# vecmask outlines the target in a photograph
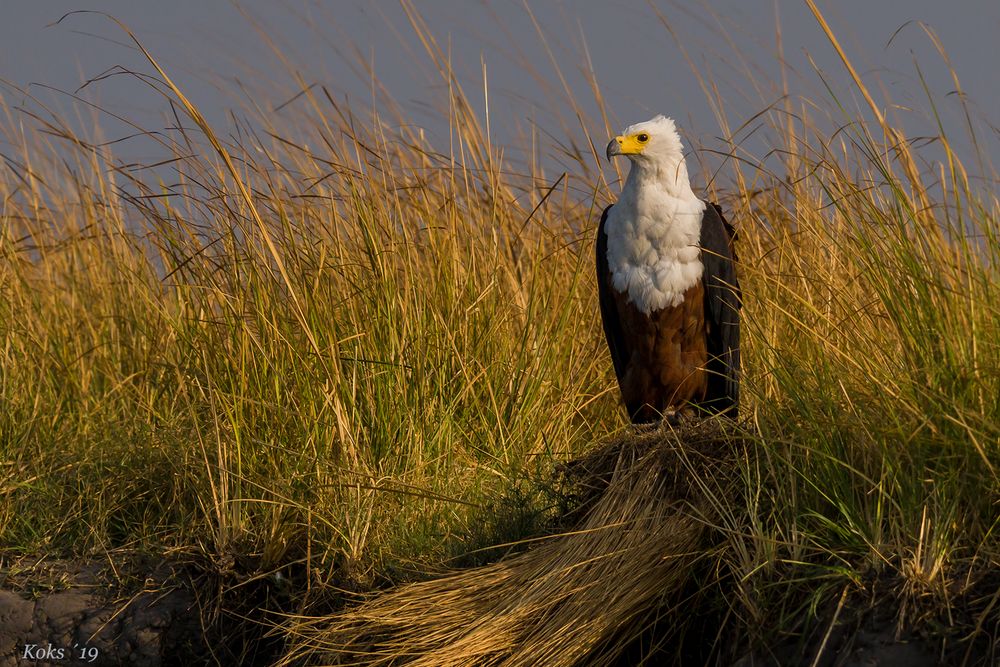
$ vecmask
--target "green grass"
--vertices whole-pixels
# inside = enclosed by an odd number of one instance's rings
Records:
[[[260,132],[220,139],[151,59],[186,128],[160,136],[175,160],[166,173],[124,168],[98,138],[77,136],[55,115],[6,112],[0,262],[0,543],[8,552],[82,555],[114,549],[259,556],[262,569],[305,560],[319,581],[357,580],[367,586],[398,565],[430,566],[470,544],[501,498],[531,479],[625,426],[598,318],[591,254],[597,216],[617,190],[605,184],[589,151],[577,151],[578,168],[563,176],[513,166],[491,140],[417,16],[413,22],[449,85],[450,146],[431,146],[391,104],[385,118],[337,105],[322,89],[310,88],[287,114],[254,116]],[[997,534],[1000,458],[1000,204],[964,169],[943,125],[933,145],[947,160],[931,161],[883,117],[859,79],[856,83],[875,114],[869,123],[838,92],[818,101],[794,97],[759,116],[783,165],[779,174],[731,146],[750,167],[721,173],[712,185],[738,229],[744,296],[744,413],[759,454],[742,464],[743,492],[717,501],[719,570],[735,584],[727,603],[746,637],[779,630],[810,604],[817,605],[874,575],[897,578],[907,598],[941,611],[1000,561]],[[574,146],[603,145],[601,134],[573,139]],[[571,99],[565,115],[583,112]],[[731,122],[719,111],[723,136]]]

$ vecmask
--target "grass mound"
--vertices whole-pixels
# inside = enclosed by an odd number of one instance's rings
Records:
[[[581,502],[573,529],[541,539],[527,551],[496,563],[380,593],[332,617],[291,620],[285,628],[295,644],[285,664],[293,664],[302,659],[364,665],[547,665],[610,664],[666,609],[679,603],[693,566],[705,556],[704,536],[710,524],[706,494],[718,495],[735,469],[732,460],[743,455],[743,441],[729,436],[714,421],[675,430],[667,426],[617,437],[563,468],[569,486]],[[674,638],[668,633],[656,639],[664,644]]]

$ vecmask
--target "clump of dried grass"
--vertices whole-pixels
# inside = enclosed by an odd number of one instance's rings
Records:
[[[360,665],[550,665],[605,664],[623,651],[688,581],[692,565],[704,556],[706,490],[705,479],[710,475],[717,482],[728,477],[737,443],[713,422],[676,429],[665,427],[629,433],[603,444],[586,457],[566,465],[559,471],[579,501],[572,530],[540,540],[534,548],[496,563],[388,590],[328,618],[295,619],[284,628],[294,640],[285,664],[303,660]]]

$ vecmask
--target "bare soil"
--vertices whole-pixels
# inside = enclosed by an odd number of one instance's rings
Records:
[[[141,573],[124,570],[123,565],[107,562],[33,561],[21,559],[0,569],[0,667],[27,665],[133,665],[147,667],[176,664],[202,652],[202,625],[195,592],[166,562]]]
[[[190,564],[103,561],[21,560],[0,566],[0,667],[112,665],[151,667],[178,665],[270,665],[281,652],[281,642],[264,638],[265,625],[248,615],[247,610],[275,606],[260,589],[243,593],[244,610],[230,597],[230,613],[219,613],[218,579],[191,573]],[[839,610],[832,604],[821,610],[802,632],[772,646],[754,648],[734,663],[732,667],[780,667],[802,665],[821,667],[935,667],[941,665],[1000,665],[1000,641],[994,628],[981,627],[978,635],[959,641],[900,628],[900,616],[889,596],[878,595],[881,601],[876,606],[853,596]],[[985,580],[970,593],[975,611],[998,594],[985,590]]]

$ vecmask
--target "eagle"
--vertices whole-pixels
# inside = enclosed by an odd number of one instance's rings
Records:
[[[597,284],[604,331],[625,407],[633,423],[652,423],[664,418],[672,422],[715,413],[737,419],[740,364],[739,340],[741,293],[736,274],[734,245],[735,233],[717,204],[701,200],[692,191],[677,128],[672,120],[660,114],[648,121],[630,126],[607,144],[607,158],[624,155],[632,162],[618,201],[605,209],[599,224],[596,245]]]

